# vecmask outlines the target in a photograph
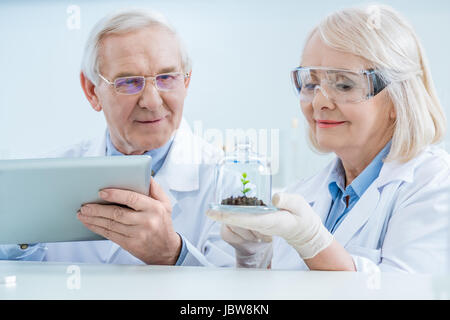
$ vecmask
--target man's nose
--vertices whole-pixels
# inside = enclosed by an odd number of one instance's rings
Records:
[[[143,108],[152,109],[156,109],[160,107],[163,103],[163,101],[153,79],[146,79],[145,87],[144,87],[139,100],[138,105]]]

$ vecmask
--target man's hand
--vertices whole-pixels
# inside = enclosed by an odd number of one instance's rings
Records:
[[[82,206],[77,216],[82,223],[90,230],[114,242],[133,255],[148,264],[157,264],[174,265],[178,258],[182,244],[181,237],[174,231],[171,217],[172,207],[169,199],[162,189],[152,178],[149,196],[125,190],[115,189],[104,189],[99,192],[99,196],[104,200],[112,203],[111,205],[87,204]]]

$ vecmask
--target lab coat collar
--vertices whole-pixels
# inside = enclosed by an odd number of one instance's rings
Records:
[[[394,190],[401,182],[412,182],[414,178],[414,171],[421,161],[423,154],[404,164],[397,162],[388,162],[383,165],[379,176],[365,192],[337,229],[334,235],[336,239],[341,245],[345,246],[357,232],[367,221],[377,208],[381,197],[381,192],[383,188],[388,188]],[[310,188],[303,193],[305,198],[320,217],[323,223],[325,222],[332,204],[332,199],[328,189],[328,185],[334,169],[338,163],[339,159],[335,158],[323,172],[316,177],[317,179],[318,188]],[[390,196],[394,196],[393,190]],[[317,190],[322,190],[322,192],[317,192]]]
[[[173,143],[169,151],[166,159],[163,165],[154,178],[157,182],[161,181],[168,189],[179,192],[185,192],[194,191],[199,189],[199,167],[201,156],[201,146],[193,134],[186,120],[183,118],[175,135]]]
[[[365,224],[376,209],[379,204],[380,197],[380,193],[374,184],[372,184],[349,212],[342,222],[338,227],[334,233],[334,236],[339,243],[344,247],[364,224]]]
[[[336,157],[316,178],[315,181],[317,181],[317,187],[305,189],[302,193],[302,195],[304,198],[310,205],[316,213],[318,213],[324,224],[331,206],[332,198],[328,188],[331,179],[334,171],[340,160]],[[322,190],[319,193],[318,190]]]
[[[100,137],[102,138],[92,140],[92,143],[87,150],[83,155],[85,157],[93,157],[106,156],[106,140],[107,128],[104,135]]]
[[[199,141],[199,137],[195,137],[185,119],[183,118],[175,134],[174,140],[164,163],[153,179],[165,190],[174,209],[178,201],[175,192],[187,192],[199,190],[199,167],[201,156],[201,147]],[[177,210],[179,215],[181,210]],[[173,214],[171,218],[176,218]]]
[[[391,198],[395,196],[395,192],[401,183],[406,182],[413,182],[415,170],[423,160],[426,155],[429,148],[426,148],[423,152],[413,159],[406,163],[402,163],[395,161],[385,163],[380,172],[379,176],[365,192],[337,229],[334,235],[336,239],[341,245],[345,246],[368,220],[373,215],[376,210],[388,210],[379,206],[383,205],[386,206],[391,202]],[[382,191],[385,196],[383,202],[380,202]],[[325,219],[329,209],[325,213]],[[332,201],[326,201],[331,204]]]
[[[397,161],[387,162],[383,164],[378,177],[373,183],[377,189],[381,189],[388,184],[397,181],[413,182],[414,178],[414,173],[415,169],[421,162],[430,147],[428,147],[420,154],[413,159],[406,163],[401,163]],[[336,157],[316,178],[320,185],[320,190],[322,190],[325,185],[325,189],[328,190],[328,185],[335,169],[340,160]],[[308,202],[313,203],[319,199],[323,199],[323,194],[318,193],[317,189],[305,190],[304,197]]]
[[[401,163],[396,161],[384,163],[379,176],[365,192],[337,229],[334,235],[336,239],[341,245],[345,246],[368,220],[373,215],[376,210],[382,211],[389,209],[381,207],[390,205],[392,197],[396,196],[396,191],[402,182],[413,182],[416,167],[421,163],[426,155],[426,150],[418,156],[406,163]],[[381,193],[383,193],[383,200],[381,203]]]
[[[384,163],[384,164],[380,172],[379,178],[375,181],[379,189],[390,183],[394,181],[399,181],[412,182],[414,179],[414,174],[415,168],[420,164],[423,153],[406,163],[401,163],[397,161],[390,162]]]

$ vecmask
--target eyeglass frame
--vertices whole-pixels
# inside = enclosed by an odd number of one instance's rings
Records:
[[[112,82],[98,72],[97,75],[109,85],[110,85],[114,86],[115,92],[122,95],[133,95],[141,93],[145,88],[146,86],[146,80],[148,79],[152,79],[153,84],[158,91],[166,92],[174,90],[175,89],[160,89],[156,84],[156,77],[164,75],[183,75],[185,80],[190,77],[190,73],[176,72],[158,74],[154,76],[135,76],[119,77],[115,78]],[[131,78],[143,78],[144,82],[141,90],[135,93],[126,93],[118,92],[116,88],[116,81],[119,79],[128,79]]]
[[[362,100],[357,102],[352,103],[357,103],[362,101],[366,101],[376,96],[388,86],[390,82],[384,79],[381,75],[380,71],[375,69],[360,70],[358,71],[342,69],[337,68],[319,67],[314,66],[306,67],[300,66],[291,71],[291,79],[294,84],[294,89],[297,95],[299,96],[301,91],[298,90],[296,84],[295,86],[296,80],[293,74],[297,71],[314,69],[328,71],[326,70],[341,72],[345,72],[364,75],[368,77],[369,83],[370,93],[366,98]],[[320,85],[320,89],[324,90],[323,89]]]

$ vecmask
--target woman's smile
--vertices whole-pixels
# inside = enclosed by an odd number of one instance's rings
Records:
[[[341,121],[341,122],[329,120],[316,120],[315,122],[319,128],[334,128],[342,125],[348,122],[346,121]]]

